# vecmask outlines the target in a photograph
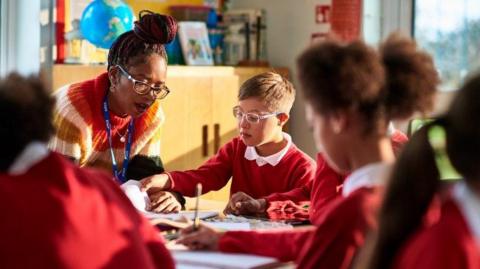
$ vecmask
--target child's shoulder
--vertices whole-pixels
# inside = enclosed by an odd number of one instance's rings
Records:
[[[303,163],[316,166],[316,161],[306,153],[296,146],[292,141],[287,153],[285,157],[287,158],[291,158]]]

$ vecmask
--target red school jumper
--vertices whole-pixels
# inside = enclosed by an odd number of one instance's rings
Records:
[[[442,206],[441,219],[435,224],[418,232],[403,246],[392,267],[396,269],[421,269],[425,268],[448,269],[476,269],[480,268],[480,244],[471,233],[463,216],[454,200],[450,199]]]
[[[24,174],[18,175],[0,174],[0,210],[2,217],[0,223],[0,268],[168,268],[174,268],[173,260],[154,227],[140,215],[110,176],[96,170],[79,168],[58,154],[50,153],[47,157],[34,165]]]
[[[340,175],[329,166],[321,154],[317,154],[317,168],[314,180],[313,180],[302,186],[291,190],[292,191],[281,193],[274,193],[266,197],[267,203],[267,207],[269,211],[274,207],[284,207],[283,203],[287,203],[291,201],[296,204],[299,204],[306,201],[310,201],[309,211],[308,212],[310,221],[313,225],[317,225],[319,222],[320,215],[324,213],[327,204],[336,198],[339,194],[344,180],[344,176]]]
[[[230,194],[242,191],[256,199],[278,192],[285,192],[305,185],[314,178],[315,168],[315,162],[292,143],[287,152],[276,166],[268,164],[261,166],[257,165],[256,160],[248,160],[244,157],[246,149],[246,145],[237,137],[222,147],[218,153],[197,169],[185,171],[177,171],[169,173],[172,183],[172,190],[179,192],[187,196],[195,196],[195,187],[197,183],[202,183],[202,189],[204,193],[214,190],[218,190],[227,184],[228,180],[232,179]]]
[[[282,261],[289,261],[296,260],[298,268],[307,269],[312,268],[337,268],[341,269],[349,267],[358,250],[363,245],[368,230],[376,228],[376,213],[381,203],[383,188],[379,187],[368,188],[364,187],[353,192],[346,197],[339,196],[327,206],[316,228],[300,229],[282,231],[264,232],[241,231],[227,232],[221,238],[219,242],[219,250],[226,252],[241,252],[275,257]]]
[[[305,185],[283,193],[274,193],[264,198],[267,200],[267,207],[271,210],[272,206],[280,208],[285,206],[280,202],[282,201],[286,202],[291,201],[296,204],[308,201],[310,202],[309,212],[309,220],[314,225],[318,225],[320,217],[325,211],[326,205],[337,197],[341,192],[341,188],[345,178],[345,176],[341,175],[331,168],[326,161],[320,152],[317,156],[317,168],[314,179]],[[396,156],[398,156],[404,144],[408,143],[408,137],[396,129],[390,136],[392,147]]]

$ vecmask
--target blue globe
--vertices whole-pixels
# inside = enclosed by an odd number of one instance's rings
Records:
[[[131,8],[121,0],[95,0],[87,6],[83,12],[80,22],[80,30],[84,38],[96,46],[105,49],[109,49],[116,38],[126,31],[133,29],[134,14]]]

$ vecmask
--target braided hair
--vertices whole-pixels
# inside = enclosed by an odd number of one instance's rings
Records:
[[[109,50],[108,59],[108,69],[113,66],[118,65],[128,67],[128,66],[142,61],[144,57],[153,54],[158,54],[167,61],[167,56],[164,45],[170,43],[175,37],[177,30],[177,24],[174,18],[170,16],[158,14],[143,9],[139,14],[139,20],[135,21],[133,30],[125,32],[116,39]]]

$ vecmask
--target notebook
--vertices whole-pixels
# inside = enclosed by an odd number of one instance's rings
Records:
[[[171,252],[175,261],[177,268],[197,268],[230,269],[259,269],[274,268],[282,264],[281,262],[274,258],[254,255],[240,254],[230,254],[218,252],[202,251],[175,250]]]

